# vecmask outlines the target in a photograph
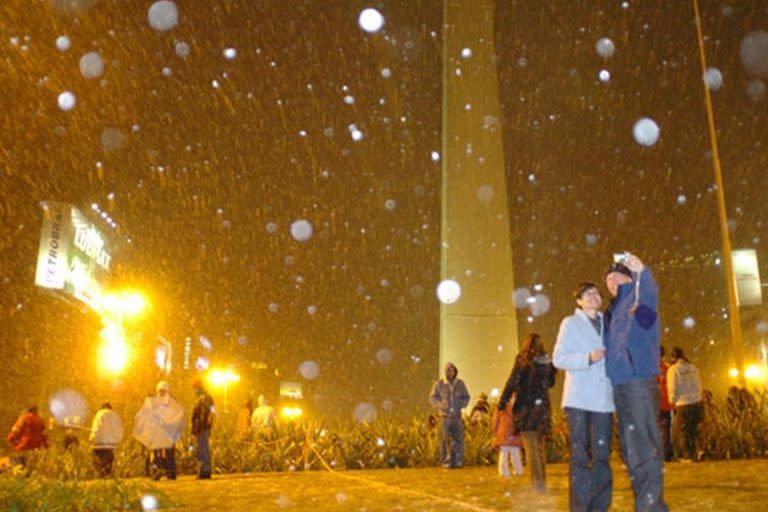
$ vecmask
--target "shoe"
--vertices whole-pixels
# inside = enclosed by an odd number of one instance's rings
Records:
[[[211,474],[201,474],[197,476],[197,480],[210,480],[211,478]]]

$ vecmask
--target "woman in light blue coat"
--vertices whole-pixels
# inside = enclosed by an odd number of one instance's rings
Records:
[[[553,356],[554,366],[566,372],[562,403],[569,424],[571,453],[569,502],[571,511],[604,511],[610,509],[612,492],[612,474],[610,466],[612,415],[614,411],[613,390],[605,370],[605,348],[603,342],[603,319],[600,310],[602,299],[598,286],[591,282],[580,282],[573,294],[578,307],[573,315],[565,318],[561,324]]]

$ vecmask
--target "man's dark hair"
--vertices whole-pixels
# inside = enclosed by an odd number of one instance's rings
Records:
[[[681,359],[687,362],[690,362],[686,356],[682,348],[678,346],[676,346],[672,349],[671,354],[672,358],[676,360]]]

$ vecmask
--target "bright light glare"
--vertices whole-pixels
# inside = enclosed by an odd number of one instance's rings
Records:
[[[137,317],[144,312],[148,304],[146,299],[141,293],[135,292],[119,292],[107,294],[101,297],[100,303],[101,309],[108,313],[119,316],[132,317]]]
[[[134,292],[130,292],[123,295],[123,306],[126,315],[132,316],[136,316],[143,312],[146,306],[146,300],[141,294]]]
[[[729,376],[732,378],[737,378],[739,375],[739,373],[738,369],[734,368],[731,368],[729,371]]]
[[[295,420],[299,418],[303,415],[303,411],[300,407],[296,406],[286,406],[281,409],[281,415],[284,419],[289,420]]]
[[[101,332],[102,343],[99,349],[99,365],[102,371],[108,374],[115,375],[119,374],[126,368],[128,361],[129,353],[123,329],[119,325],[113,324],[108,324]]]
[[[745,370],[744,374],[746,378],[751,381],[755,381],[764,382],[767,376],[765,365],[753,364],[748,366]]]
[[[207,379],[211,386],[216,387],[227,387],[229,384],[240,381],[240,376],[232,371],[230,370],[224,370],[214,369],[209,372]]]

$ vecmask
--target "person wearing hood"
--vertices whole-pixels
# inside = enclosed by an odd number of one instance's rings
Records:
[[[114,453],[124,434],[123,425],[118,415],[112,409],[112,405],[107,401],[102,402],[100,410],[96,413],[93,419],[89,439],[93,446],[93,459],[99,477],[106,477],[111,474],[114,460]]]
[[[468,405],[470,396],[465,383],[457,377],[458,373],[457,367],[450,362],[445,365],[445,378],[439,380],[433,385],[430,395],[430,403],[436,410],[440,418],[441,426],[440,432],[441,452],[441,458],[443,466],[449,468],[459,468],[463,466],[464,446],[464,427],[462,419],[462,409]]]
[[[175,444],[181,437],[184,426],[184,410],[170,394],[170,387],[168,381],[160,381],[156,387],[156,396],[150,396],[146,398],[141,408],[137,414],[133,434],[134,438],[151,451],[152,459],[151,472],[153,479],[159,480],[164,472],[169,480],[176,480]]]
[[[687,359],[682,348],[675,346],[671,352],[673,364],[668,368],[667,380],[669,399],[674,408],[673,434],[677,439],[680,450],[680,460],[697,460],[697,444],[699,427],[703,417],[702,386],[698,369]]]
[[[602,296],[597,284],[587,281],[579,282],[573,293],[577,306],[574,314],[565,318],[561,323],[553,355],[554,366],[565,371],[565,382],[562,398],[562,404],[569,427],[570,456],[569,505],[571,511],[609,510],[612,498],[612,473],[610,461],[614,404],[612,385],[605,372],[605,349],[603,341],[603,317],[600,311]]]
[[[544,347],[540,334],[531,332],[527,336],[520,353],[516,357],[513,369],[504,387],[498,406],[499,411],[504,411],[514,393],[515,401],[513,408],[514,432],[521,435],[524,447],[532,485],[535,491],[542,493],[546,491],[546,482],[544,437],[552,432],[551,408],[549,390],[555,383],[556,371],[551,359]]]
[[[666,512],[668,508],[663,498],[663,449],[657,421],[659,413],[659,389],[657,381],[660,362],[660,326],[658,310],[658,286],[649,268],[635,254],[623,253],[614,257],[614,262],[605,273],[606,288],[613,297],[604,313],[605,370],[612,384],[622,457],[629,473],[634,495],[635,511]]]

